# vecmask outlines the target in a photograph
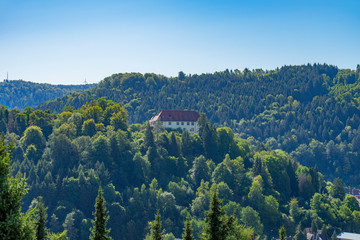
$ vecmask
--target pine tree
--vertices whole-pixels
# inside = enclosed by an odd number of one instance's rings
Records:
[[[183,236],[183,240],[192,240],[193,238],[192,234],[192,230],[190,216],[191,215],[187,214],[184,230]]]
[[[283,225],[279,230],[279,239],[281,240],[285,240],[286,238],[286,231]]]
[[[34,211],[23,213],[21,211],[21,201],[27,191],[25,178],[18,175],[14,178],[11,174],[11,156],[13,147],[11,146],[4,145],[4,140],[0,139],[0,214],[0,239],[4,240],[19,239],[35,239],[35,227],[32,216]]]
[[[161,223],[159,211],[158,209],[157,212],[155,216],[155,220],[152,225],[151,234],[150,240],[159,240],[163,239],[163,232],[161,230]]]
[[[204,234],[204,240],[224,240],[226,239],[230,229],[230,227],[233,221],[233,218],[227,218],[223,209],[220,205],[222,201],[218,198],[217,193],[216,185],[214,184],[212,188],[212,194],[210,202],[210,208],[206,213],[206,217],[205,222],[206,224]]]
[[[95,218],[96,219],[92,221],[94,227],[90,228],[91,234],[90,239],[93,240],[108,240],[113,239],[109,236],[108,235],[111,229],[106,229],[106,224],[109,218],[108,213],[106,209],[106,202],[103,196],[102,190],[100,185],[98,192],[98,195],[96,199],[95,208],[95,213],[93,214]]]
[[[47,219],[47,215],[46,210],[48,209],[44,207],[44,204],[42,200],[42,197],[39,197],[39,201],[37,205],[38,217],[36,224],[36,239],[39,240],[43,240],[47,239],[47,230],[45,224],[46,226]]]

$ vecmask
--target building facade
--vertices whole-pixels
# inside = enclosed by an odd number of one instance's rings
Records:
[[[198,133],[198,126],[197,121],[200,116],[198,112],[194,111],[182,110],[162,110],[161,112],[152,118],[149,122],[151,128],[155,128],[160,127],[167,129],[180,129],[189,131],[191,133]]]

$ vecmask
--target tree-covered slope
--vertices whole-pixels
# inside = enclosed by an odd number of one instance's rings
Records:
[[[336,179],[333,183],[325,181],[323,176],[316,167],[304,167],[287,153],[281,150],[271,150],[252,146],[252,142],[240,138],[228,127],[215,128],[203,114],[199,120],[199,135],[187,132],[173,131],[154,132],[146,125],[135,124],[128,126],[126,110],[119,104],[101,98],[82,106],[78,111],[70,109],[58,114],[27,108],[22,112],[0,108],[0,124],[5,143],[13,145],[13,174],[20,173],[26,174],[30,190],[24,198],[24,210],[33,205],[33,199],[43,195],[43,203],[48,207],[48,226],[52,232],[60,233],[65,229],[70,239],[89,239],[92,215],[94,208],[95,199],[101,186],[110,218],[107,225],[111,230],[109,235],[116,239],[125,239],[133,240],[144,239],[158,209],[167,240],[181,237],[186,216],[191,214],[194,239],[198,239],[211,234],[206,217],[212,214],[208,212],[212,194],[210,189],[217,189],[218,196],[222,199],[223,217],[233,215],[237,225],[251,227],[257,236],[270,238],[278,236],[278,229],[283,225],[290,236],[297,234],[300,240],[304,228],[312,226],[314,233],[319,229],[327,229],[328,235],[341,231],[360,231],[360,208],[354,196],[346,196],[340,179]],[[239,239],[254,239],[248,237]]]
[[[270,71],[257,70],[231,71],[216,72],[212,74],[186,75],[180,71],[178,78],[169,78],[154,74],[141,74],[135,73],[115,74],[101,81],[97,87],[81,93],[76,93],[41,104],[39,109],[50,109],[54,112],[61,112],[65,106],[71,105],[77,109],[87,102],[100,97],[104,97],[117,102],[121,102],[129,113],[129,123],[141,123],[148,120],[162,109],[191,109],[206,113],[211,122],[219,126],[229,126],[243,138],[253,138],[264,143],[264,148],[281,149],[288,151],[300,162],[309,166],[317,165],[329,178],[342,177],[347,184],[354,185],[360,184],[360,180],[358,172],[360,165],[359,157],[360,145],[359,127],[360,123],[359,91],[360,87],[360,66],[355,70],[339,69],[335,66],[323,64],[286,66]]]
[[[85,90],[96,86],[96,84],[76,85],[58,85],[44,84],[29,82],[21,80],[10,80],[8,81],[4,81],[0,83],[0,103],[11,109],[13,108],[17,108],[21,110],[29,106],[34,107],[44,102],[75,92],[81,92]]]

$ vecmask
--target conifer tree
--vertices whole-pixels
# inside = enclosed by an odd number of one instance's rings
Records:
[[[285,240],[286,238],[286,231],[283,225],[279,230],[279,239],[281,240]]]
[[[260,175],[262,172],[262,163],[260,157],[256,157],[253,165],[252,171],[254,174],[254,176]]]
[[[46,226],[47,219],[47,215],[46,210],[48,209],[44,207],[44,204],[42,200],[42,197],[39,197],[39,201],[37,205],[38,217],[38,218],[36,222],[36,239],[39,240],[43,240],[47,239],[47,230],[45,224]]]
[[[214,184],[212,188],[212,194],[210,202],[210,208],[206,213],[206,217],[205,222],[206,224],[204,234],[204,240],[224,240],[226,239],[232,224],[233,220],[231,217],[227,218],[223,209],[220,205],[222,201],[218,198],[216,184]]]
[[[20,239],[35,239],[35,227],[33,219],[33,210],[26,213],[21,213],[21,201],[27,191],[25,178],[18,175],[14,178],[11,174],[11,156],[13,147],[11,146],[4,145],[4,141],[1,137],[0,142],[0,239],[5,240]]]
[[[183,240],[192,240],[193,238],[192,234],[192,230],[190,216],[191,215],[187,214],[184,230],[183,236]]]
[[[150,239],[153,240],[159,240],[163,239],[163,232],[161,230],[161,223],[159,210],[157,210],[157,212],[155,216],[155,220],[152,225],[151,234]]]
[[[94,227],[90,228],[91,233],[90,238],[92,240],[108,240],[113,239],[109,236],[108,235],[111,229],[106,229],[106,224],[109,218],[108,213],[106,209],[106,202],[103,196],[102,190],[100,185],[98,192],[98,195],[96,199],[95,208],[95,213],[93,214],[95,218],[96,219],[92,221]]]

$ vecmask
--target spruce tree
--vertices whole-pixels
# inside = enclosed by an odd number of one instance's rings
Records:
[[[163,232],[161,230],[161,223],[159,211],[158,209],[157,212],[155,216],[155,220],[152,225],[151,234],[150,240],[159,240],[163,239]]]
[[[95,208],[95,213],[93,214],[95,218],[96,219],[92,221],[94,227],[90,228],[91,233],[90,238],[92,240],[106,240],[113,239],[109,236],[108,235],[111,229],[106,229],[106,224],[109,218],[108,213],[106,209],[106,202],[103,196],[102,190],[100,185],[98,192],[98,195],[96,199]]]
[[[192,240],[193,238],[192,234],[192,230],[190,216],[191,215],[187,214],[184,230],[183,236],[183,240]]]
[[[206,213],[204,237],[204,240],[224,240],[226,239],[233,221],[232,217],[228,218],[227,218],[223,209],[220,205],[222,201],[218,198],[216,184],[214,184],[212,188],[212,194],[210,202],[210,208]]]
[[[26,182],[25,178],[18,175],[14,178],[11,174],[11,159],[13,147],[5,145],[3,140],[1,137],[0,142],[0,216],[0,239],[5,240],[10,240],[15,239],[19,240],[24,239],[35,239],[35,227],[33,219],[33,210],[26,213],[21,213],[21,201],[27,191]]]
[[[281,240],[285,240],[286,238],[286,231],[283,225],[279,230],[279,239]]]
[[[42,197],[39,197],[39,201],[37,205],[38,218],[36,222],[36,239],[39,240],[43,240],[47,239],[47,230],[45,225],[46,225],[47,218],[47,214],[46,212],[47,208],[44,207],[44,204],[42,200]]]

